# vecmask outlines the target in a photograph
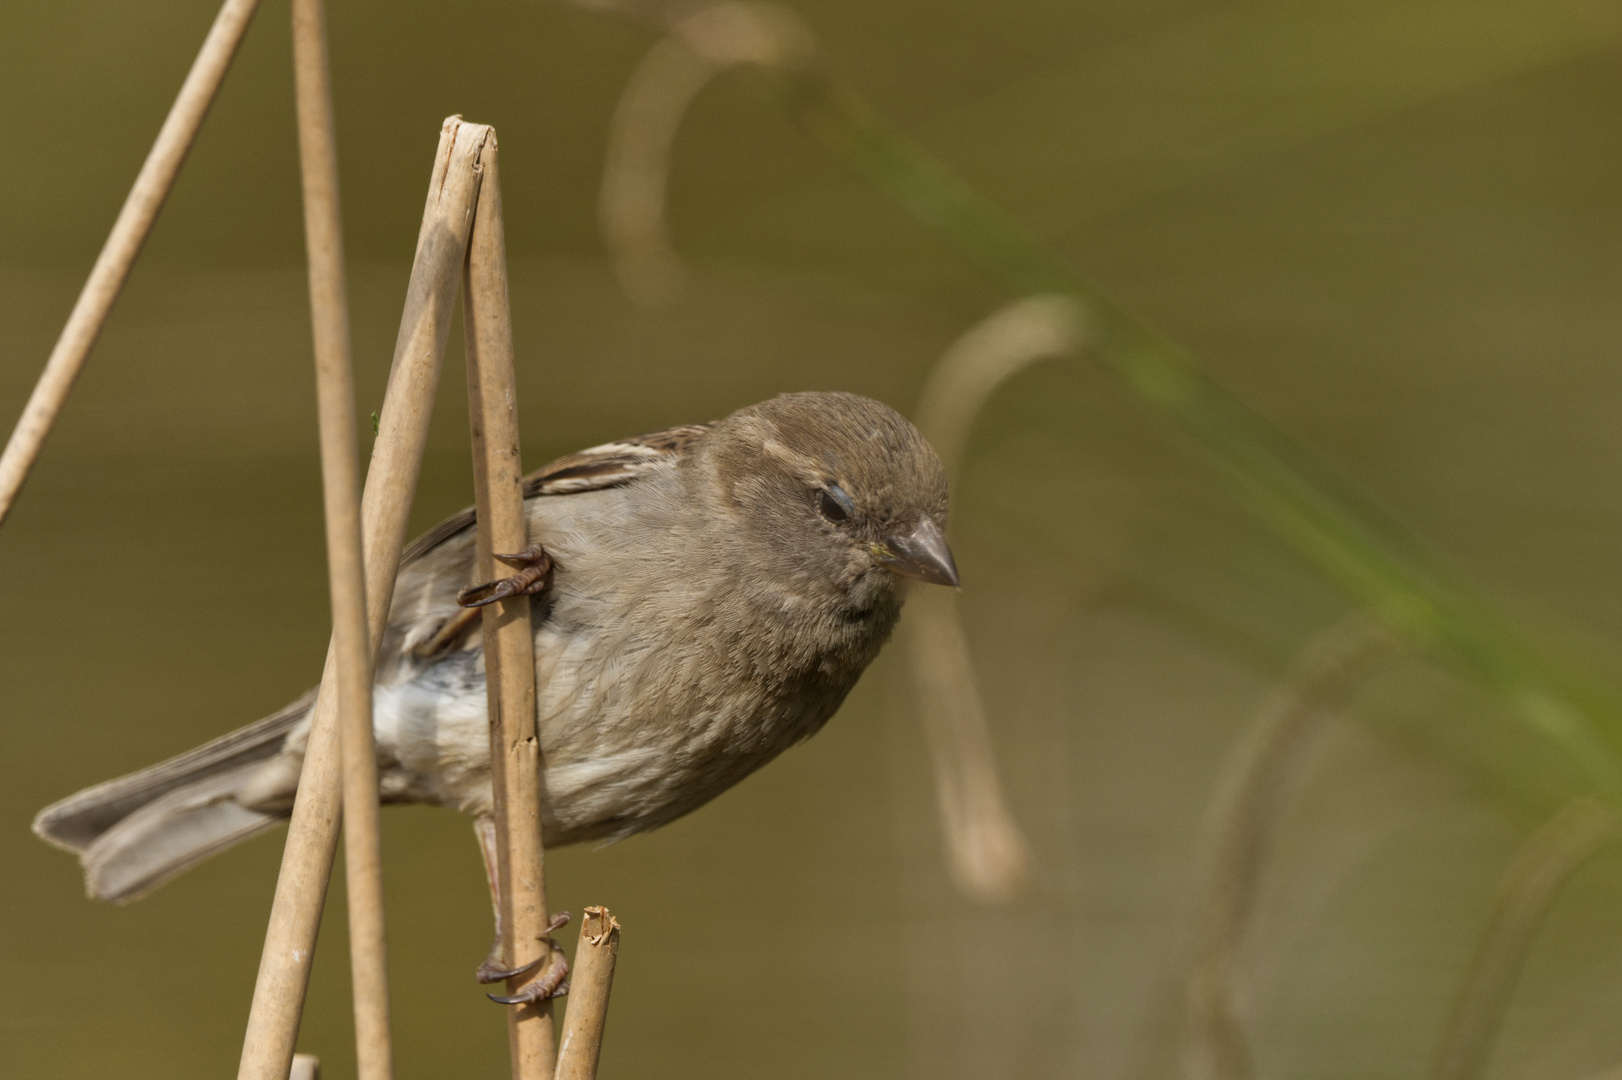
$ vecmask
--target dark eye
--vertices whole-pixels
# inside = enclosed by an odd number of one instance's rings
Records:
[[[819,512],[828,520],[836,524],[847,523],[855,507],[849,496],[836,484],[819,491]]]

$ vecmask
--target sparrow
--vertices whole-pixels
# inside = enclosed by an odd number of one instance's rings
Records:
[[[517,592],[531,595],[536,664],[537,726],[544,764],[542,819],[545,845],[617,840],[671,821],[706,803],[824,725],[893,631],[909,579],[956,587],[959,577],[944,535],[948,500],[945,473],[933,449],[906,419],[879,402],[853,393],[788,393],[711,423],[684,426],[604,444],[556,460],[524,479],[529,565],[510,581],[474,586],[475,517],[472,509],[453,515],[410,544],[404,552],[375,676],[374,725],[383,802],[433,803],[486,819],[493,803],[481,625],[467,606]],[[205,859],[285,819],[292,807],[308,737],[313,690],[269,717],[154,766],[82,791],[40,811],[32,827],[42,839],[80,855],[89,896],[120,903],[137,898]]]

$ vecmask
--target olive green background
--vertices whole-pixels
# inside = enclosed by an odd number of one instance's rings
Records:
[[[842,75],[1127,306],[1186,345],[1217,380],[1366,491],[1546,647],[1622,686],[1622,500],[1622,5],[1580,0],[1151,2],[828,0],[796,4]],[[952,519],[970,638],[1012,803],[1036,854],[1035,886],[1012,908],[981,909],[954,893],[943,868],[928,771],[899,653],[883,656],[825,732],[686,821],[602,851],[560,850],[548,862],[555,905],[610,904],[626,924],[603,1076],[1159,1077],[1177,1075],[1178,968],[1190,933],[1205,805],[1291,654],[1347,603],[1244,515],[1214,470],[1095,367],[1052,363],[1000,392],[978,428]],[[267,0],[139,266],[0,545],[0,1059],[8,1076],[227,1076],[235,1066],[280,846],[259,838],[124,909],[84,901],[76,865],[27,834],[33,812],[70,791],[181,750],[277,708],[316,680],[328,626],[285,0]],[[1005,298],[799,137],[750,77],[730,74],[700,96],[676,146],[670,218],[693,280],[670,311],[644,313],[617,294],[597,234],[594,202],[611,108],[652,34],[614,18],[532,0],[442,4],[333,2],[330,17],[361,415],[379,403],[440,118],[456,111],[499,130],[528,464],[619,435],[716,416],[784,389],[854,389],[908,410],[939,351]],[[1350,1077],[1422,1075],[1507,862],[1527,833],[1580,787],[1563,763],[1444,662],[1410,656],[1386,664],[1323,742],[1291,811],[1243,960],[1257,1076]],[[9,133],[0,165],[0,423],[16,416],[213,13],[208,2],[65,1],[0,7],[0,100]],[[468,822],[444,810],[390,809],[383,826],[399,1076],[503,1076],[502,1018],[471,980],[489,940],[488,909]],[[1553,912],[1514,1003],[1490,1076],[1572,1080],[1622,1060],[1622,859],[1610,853],[1579,872]],[[341,886],[330,904],[301,1043],[337,1078],[352,1074]],[[459,352],[453,348],[414,519],[420,528],[471,501]]]

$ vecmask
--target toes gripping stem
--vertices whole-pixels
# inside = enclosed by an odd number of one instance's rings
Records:
[[[553,560],[539,543],[531,543],[519,552],[512,554],[495,554],[495,558],[520,566],[519,572],[509,577],[462,589],[458,594],[456,603],[463,608],[481,607],[514,596],[540,594],[550,585],[553,569]]]
[[[537,959],[513,968],[497,967],[494,957],[499,954],[499,942],[490,959],[480,965],[476,976],[479,983],[486,984],[525,977],[540,972],[535,979],[521,987],[512,995],[486,994],[493,1002],[506,1005],[523,1004],[562,996],[567,993],[569,986],[567,979],[570,969],[557,942],[548,936],[545,940],[548,949]],[[548,935],[567,925],[571,918],[570,912],[559,912],[552,917],[547,928]]]

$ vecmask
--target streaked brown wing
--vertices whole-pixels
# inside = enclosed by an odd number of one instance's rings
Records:
[[[559,458],[525,478],[524,492],[526,498],[542,495],[557,495],[617,486],[634,479],[649,467],[680,459],[694,441],[707,432],[713,424],[681,426],[607,443]]]
[[[651,468],[681,459],[695,441],[710,430],[713,424],[697,424],[676,427],[623,439],[593,447],[559,458],[524,478],[523,497],[555,496],[614,487],[628,483]],[[402,568],[475,522],[475,510],[470,507],[444,520],[411,543],[402,555]]]

